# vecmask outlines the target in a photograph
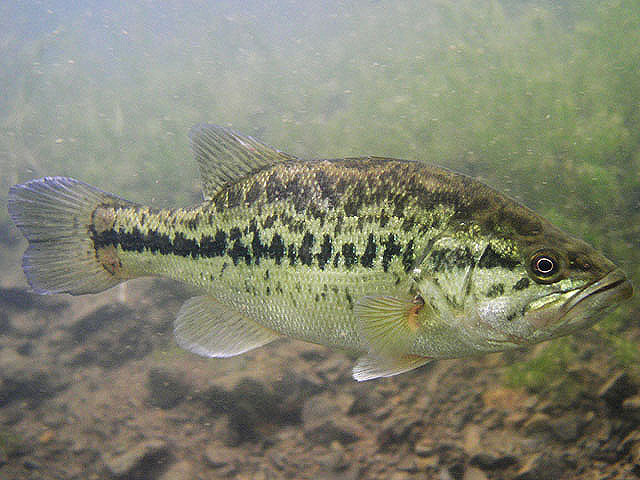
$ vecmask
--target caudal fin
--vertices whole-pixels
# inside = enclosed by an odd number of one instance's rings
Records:
[[[99,261],[91,237],[92,215],[98,206],[123,206],[131,203],[75,179],[63,177],[47,177],[11,187],[8,200],[8,209],[10,217],[30,243],[23,257],[23,268],[27,279],[35,292],[42,294],[67,293],[75,295],[100,292],[119,283],[122,279],[110,274]]]

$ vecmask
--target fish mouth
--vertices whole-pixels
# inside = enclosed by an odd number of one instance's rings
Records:
[[[613,307],[618,303],[629,298],[633,295],[633,288],[626,276],[619,268],[611,271],[603,277],[580,288],[555,292],[538,299],[528,305],[526,315],[530,322],[541,334],[557,336],[566,334],[581,328],[585,328],[592,325],[598,321],[602,313]]]
[[[596,315],[624,300],[631,298],[633,294],[633,287],[623,271],[616,268],[600,279],[587,285],[579,290],[566,301],[560,310],[560,318],[563,324],[575,326],[576,322],[581,325],[591,320],[593,324],[597,319]]]
[[[602,278],[584,287],[569,299],[562,308],[562,315],[566,315],[581,304],[585,302],[596,303],[594,306],[607,306],[613,303],[625,300],[629,298],[633,295],[633,287],[622,270],[617,269],[610,272]]]

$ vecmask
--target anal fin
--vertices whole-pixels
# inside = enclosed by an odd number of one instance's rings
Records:
[[[353,368],[352,374],[354,379],[358,381],[364,381],[382,377],[388,377],[404,373],[419,367],[431,361],[432,358],[414,355],[407,355],[391,358],[368,354],[359,358]]]
[[[276,332],[263,326],[248,318],[243,314],[221,304],[212,297],[205,295],[191,298],[184,303],[177,316],[174,326],[174,332],[177,342],[182,348],[203,356],[212,357],[229,357],[241,354],[266,344],[280,337]]]

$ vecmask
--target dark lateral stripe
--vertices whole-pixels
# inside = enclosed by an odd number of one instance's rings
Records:
[[[146,252],[165,255],[174,255],[196,259],[229,256],[235,265],[241,262],[259,265],[262,259],[273,259],[278,266],[284,259],[288,259],[290,265],[294,266],[298,263],[309,266],[316,264],[322,269],[332,263],[337,268],[342,260],[348,270],[358,263],[367,268],[374,268],[379,258],[378,252],[382,251],[381,264],[385,272],[395,256],[400,257],[406,270],[411,269],[414,259],[412,240],[403,248],[397,241],[395,235],[391,234],[379,244],[373,232],[369,235],[366,246],[359,256],[354,243],[348,242],[336,247],[330,234],[324,234],[321,241],[319,253],[312,253],[316,240],[309,231],[305,234],[299,247],[292,243],[286,246],[281,235],[275,233],[269,242],[263,240],[255,227],[245,236],[238,228],[234,228],[228,233],[219,229],[214,236],[205,235],[200,238],[200,242],[186,238],[180,231],[175,234],[172,241],[168,235],[154,232],[144,233],[135,228],[132,232],[109,230],[99,233],[93,231],[91,236],[96,250],[110,246],[119,247],[125,251],[141,253]]]
[[[228,236],[224,231],[218,230],[215,236],[202,236],[199,246],[195,240],[185,238],[183,234],[177,233],[172,242],[168,235],[155,233],[143,234],[135,228],[131,233],[123,231],[108,230],[100,233],[92,232],[92,239],[96,249],[102,248],[113,245],[127,251],[142,253],[146,251],[165,255],[172,254],[185,257],[190,256],[194,258],[202,257],[206,258],[222,256],[228,253]]]

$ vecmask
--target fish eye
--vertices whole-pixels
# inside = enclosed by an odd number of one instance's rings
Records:
[[[546,250],[535,252],[531,257],[530,264],[530,270],[535,280],[540,283],[552,283],[558,280],[558,273],[560,269],[560,264],[557,255],[553,252]]]
[[[555,263],[551,258],[542,256],[536,259],[535,262],[535,268],[536,272],[542,275],[547,275],[552,273],[555,268]]]

